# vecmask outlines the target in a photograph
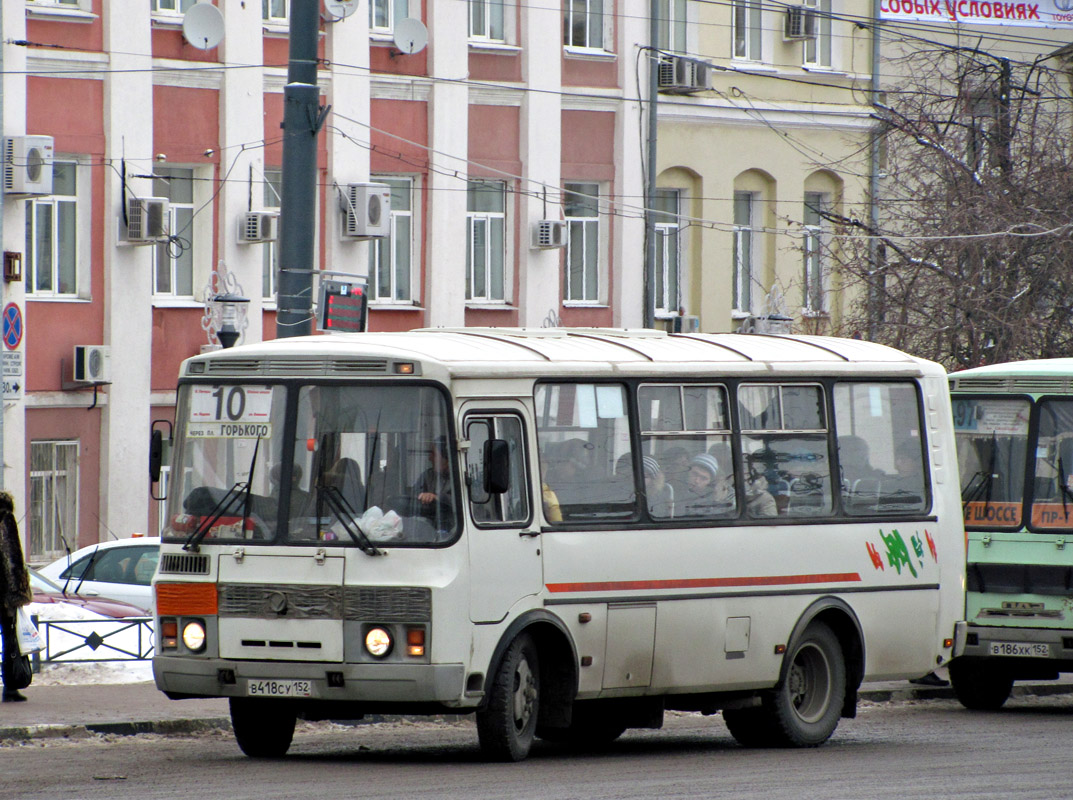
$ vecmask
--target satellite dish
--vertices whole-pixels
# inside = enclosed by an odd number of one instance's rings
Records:
[[[358,0],[324,0],[324,6],[328,21],[335,22],[352,15],[358,9]]]
[[[222,14],[216,6],[206,2],[200,2],[190,7],[185,13],[182,28],[184,38],[193,46],[199,49],[206,50],[214,48],[222,41],[224,34],[224,19]]]
[[[425,48],[428,42],[428,33],[426,27],[420,20],[412,18],[403,18],[396,24],[393,33],[393,38],[395,46],[400,53],[407,54],[419,53]]]

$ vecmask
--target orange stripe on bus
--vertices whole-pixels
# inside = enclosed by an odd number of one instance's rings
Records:
[[[217,589],[216,583],[159,583],[155,586],[157,614],[161,616],[168,615],[214,615],[218,613]]]
[[[561,583],[547,584],[546,588],[552,593],[575,592],[674,589],[685,589],[795,585],[840,582],[861,582],[860,573],[833,573],[825,574],[690,579]]]

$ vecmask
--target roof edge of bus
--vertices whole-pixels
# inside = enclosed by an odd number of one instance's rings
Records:
[[[643,342],[682,340],[721,345],[732,353],[736,342],[741,349],[738,353],[742,363],[752,360],[741,343],[758,340],[795,342],[825,354],[828,361],[840,360],[844,363],[911,364],[927,373],[933,370],[923,367],[935,363],[883,344],[857,339],[801,334],[711,333],[670,333],[662,330],[639,328],[575,327],[539,328],[511,327],[440,327],[414,329],[409,331],[317,334],[261,341],[201,353],[184,360],[180,366],[180,375],[188,374],[187,363],[220,359],[229,360],[274,355],[289,357],[281,349],[317,347],[343,348],[360,342],[387,348],[408,341],[412,345],[430,335],[499,342],[523,347],[526,340],[534,344],[540,340],[566,340],[619,343],[629,351],[631,341],[643,349]],[[808,363],[798,352],[797,358],[776,359],[760,358],[757,363]],[[713,363],[708,359],[684,358],[682,363]],[[428,355],[428,361],[448,363],[452,360]],[[469,361],[465,355],[459,354],[458,362]]]

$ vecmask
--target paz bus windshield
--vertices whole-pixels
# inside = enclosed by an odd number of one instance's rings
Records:
[[[326,543],[348,546],[430,545],[452,540],[458,533],[454,454],[443,393],[429,386],[355,385],[197,385],[180,387],[177,426],[179,451],[169,501],[169,526],[164,535],[194,543],[206,538],[283,543]]]

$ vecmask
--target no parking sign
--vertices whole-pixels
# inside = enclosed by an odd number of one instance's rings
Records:
[[[4,307],[2,315],[2,337],[5,348],[9,350],[16,350],[21,342],[23,332],[23,321],[20,307],[12,301]]]

